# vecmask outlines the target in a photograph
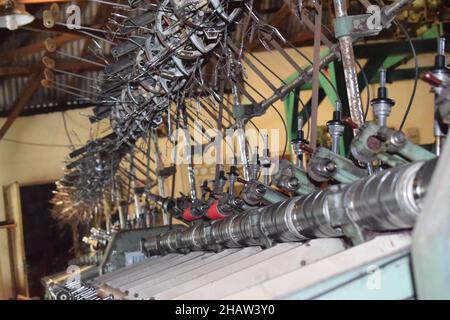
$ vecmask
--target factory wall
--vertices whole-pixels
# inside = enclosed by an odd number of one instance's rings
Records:
[[[62,174],[63,161],[70,150],[67,146],[69,142],[64,126],[63,118],[60,112],[51,114],[23,117],[17,119],[0,144],[0,186],[6,186],[16,181],[22,184],[32,184],[57,180]],[[407,132],[412,128],[418,129],[420,133],[419,142],[424,144],[433,142],[433,96],[429,91],[429,85],[419,82],[415,101],[408,121],[405,128]],[[398,127],[408,102],[413,82],[409,81],[399,81],[393,85],[389,85],[390,95],[397,103],[389,120],[389,126]],[[12,284],[9,280],[10,264],[6,230],[0,230],[0,299],[10,298]],[[72,135],[75,144],[82,144],[91,136],[90,126],[87,116],[81,115],[79,110],[65,112],[68,130],[75,132],[79,139]],[[285,78],[291,75],[295,71],[289,64],[276,53],[261,52],[256,54],[260,60]],[[282,122],[273,109],[269,109],[267,115],[254,119],[255,124],[260,128],[269,129],[280,129],[280,144],[285,138]],[[319,108],[319,124],[325,124],[330,118],[333,110],[330,101],[326,99]],[[248,71],[248,81],[264,95],[268,95],[267,87],[256,78],[255,73]],[[433,64],[433,55],[424,55],[419,58],[420,65],[428,66]],[[3,193],[0,193],[0,220],[5,220]],[[177,179],[180,183],[179,190],[186,189],[188,185],[186,179]],[[287,50],[301,65],[305,64],[294,51]],[[306,102],[312,94],[308,91],[301,94],[302,99]],[[280,81],[266,72],[266,76],[279,86]],[[284,113],[282,102],[277,102],[274,106]],[[376,85],[370,85],[372,97],[376,94]],[[311,49],[301,49],[311,57]],[[366,90],[361,94],[365,105]],[[17,141],[37,144],[41,145],[22,144]],[[90,110],[82,110],[85,115]],[[1,118],[0,125],[6,120]],[[369,120],[373,116],[369,112]],[[412,64],[404,66],[410,68]],[[99,132],[102,130],[93,130]]]
[[[4,139],[0,143],[0,187],[6,186],[17,181],[21,184],[36,184],[54,181],[61,177],[64,159],[70,150],[69,143],[65,130],[61,113],[51,113],[51,114],[22,117],[16,120]],[[3,229],[0,233],[0,299],[6,299],[11,297],[10,266],[7,236],[7,231]],[[89,136],[90,125],[87,117],[80,115],[80,110],[73,110],[65,113],[68,129],[75,132],[83,143]],[[3,192],[0,192],[0,221],[5,220]],[[32,145],[13,142],[11,140],[30,143],[44,144],[42,145]],[[80,144],[73,134],[74,143]],[[0,119],[0,126],[6,120]],[[88,113],[88,109],[81,112]]]

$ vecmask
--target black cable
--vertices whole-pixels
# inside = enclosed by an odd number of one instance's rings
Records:
[[[285,141],[284,148],[281,159],[284,159],[285,155],[287,151],[288,139],[288,131],[286,123],[283,117],[279,111],[272,105],[271,106],[276,112],[280,118],[283,124],[285,132]]]
[[[337,89],[334,84],[323,71],[323,70],[320,69],[319,71],[320,73],[330,85],[335,93],[339,101],[341,101]],[[287,44],[302,57],[309,63],[312,65],[314,64],[312,60],[310,59],[293,45],[288,41],[287,40]],[[323,27],[323,24],[322,25]]]
[[[415,67],[415,76],[414,83],[412,91],[409,102],[402,120],[399,130],[402,131],[408,116],[411,110],[412,106],[416,93],[418,83],[419,75],[418,57],[413,43],[407,31],[402,24],[395,20],[394,21],[394,22],[400,29],[405,35],[410,45],[412,54],[413,54]]]
[[[305,105],[302,100],[298,96],[299,102],[300,102],[302,106],[302,110],[305,112],[307,120],[307,132],[306,136],[308,140],[309,138],[309,137],[311,129],[310,118],[309,113]]]
[[[4,138],[1,140],[8,142],[18,144],[33,146],[38,147],[51,147],[64,148],[68,148],[72,147],[71,145],[57,144],[56,144],[36,143],[32,142],[21,141],[12,139]],[[83,145],[78,145],[78,147],[81,147]]]
[[[276,112],[280,118],[283,124],[285,132],[285,143],[282,157],[283,159],[285,155],[287,150],[288,140],[288,131],[286,123],[283,117],[279,111],[278,110],[272,103],[270,106],[271,107],[276,111]],[[263,99],[267,99],[249,83],[246,81],[244,81],[247,85]]]
[[[363,77],[363,79],[366,85],[367,91],[367,95],[366,108],[364,114],[364,122],[366,121],[370,107],[370,99],[371,101],[369,82],[367,76],[361,65],[357,59],[355,59],[357,66],[358,66]],[[362,100],[362,96],[361,99]],[[360,102],[362,103],[362,101]]]

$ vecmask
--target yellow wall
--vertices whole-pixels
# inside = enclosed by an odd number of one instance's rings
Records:
[[[21,184],[32,184],[42,182],[54,181],[61,177],[63,162],[70,149],[66,147],[48,147],[25,145],[2,140],[0,144],[0,186],[5,186],[17,181]],[[5,138],[21,141],[57,145],[69,145],[68,139],[65,132],[61,113],[54,113],[50,114],[18,118],[8,132]],[[9,256],[6,230],[2,229],[0,233],[0,299],[10,298],[12,285],[9,281]],[[88,119],[80,114],[80,110],[73,110],[65,113],[69,130],[75,131],[84,143],[88,137],[90,125]],[[5,220],[3,192],[0,192],[0,220]],[[0,119],[0,126],[4,123],[5,119]],[[81,112],[88,113],[88,109]]]

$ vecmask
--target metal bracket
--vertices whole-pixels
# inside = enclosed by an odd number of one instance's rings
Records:
[[[357,245],[362,243],[365,241],[363,233],[361,229],[354,220],[345,208],[343,196],[341,192],[342,186],[333,186],[330,190],[334,191],[326,197],[327,198],[329,205],[331,225],[335,228],[340,228],[345,236],[346,236],[352,241],[353,245]]]
[[[378,34],[382,29],[382,25],[378,26],[368,27],[368,19],[373,15],[369,14],[363,14],[361,15],[357,15],[337,17],[333,22],[335,31],[336,38],[340,38],[346,36],[351,36],[354,40],[362,37],[373,36]]]
[[[173,166],[169,166],[171,167],[166,167],[159,169],[157,169],[157,176],[160,177],[166,178],[171,176],[175,174],[176,174],[176,168]]]
[[[234,105],[233,108],[233,117],[237,120],[245,120],[253,118],[255,116],[261,115],[265,112],[264,111],[259,104],[250,104],[246,105]]]

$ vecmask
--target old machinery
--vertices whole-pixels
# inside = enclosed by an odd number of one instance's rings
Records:
[[[366,81],[368,86],[378,72],[380,80],[376,97],[368,96],[364,110],[360,90],[362,76],[358,77],[357,69],[365,70],[354,57],[354,43],[360,39],[378,35],[384,29],[406,31],[395,17],[412,4],[413,0],[398,0],[351,16],[344,0],[334,0],[334,33],[322,26],[322,4],[298,2],[293,7],[296,22],[314,33],[313,58],[290,42],[277,27],[266,22],[254,1],[201,0],[197,1],[164,0],[156,3],[145,1],[100,2],[112,12],[106,26],[96,31],[93,43],[109,54],[100,55],[103,74],[96,80],[88,97],[94,106],[90,121],[96,126],[107,127],[84,146],[71,152],[53,200],[55,217],[64,222],[95,227],[85,241],[102,253],[97,256],[99,276],[73,286],[61,285],[47,288],[53,298],[78,299],[134,299],[184,295],[170,294],[162,282],[171,283],[173,277],[185,278],[193,291],[196,284],[183,270],[197,275],[208,284],[204,276],[214,280],[221,261],[229,261],[233,271],[243,258],[243,265],[256,269],[265,256],[279,262],[294,252],[308,252],[305,265],[338,253],[345,256],[371,248],[370,257],[351,269],[356,271],[370,261],[395,261],[397,252],[407,260],[411,232],[429,194],[428,189],[439,157],[449,118],[449,80],[445,54],[445,38],[440,36],[435,66],[422,76],[435,93],[437,153],[410,141],[402,130],[411,107],[411,101],[400,127],[391,127],[388,119],[395,104],[388,93],[387,84],[391,68],[383,69],[381,60]],[[326,127],[319,128],[317,120],[318,97],[324,93],[330,96],[334,109],[327,117]],[[269,63],[272,54],[294,72],[290,78],[283,79],[280,71]],[[278,123],[274,131],[260,129],[255,118],[276,116]],[[312,81],[313,94],[310,103],[303,103],[299,90]],[[276,103],[281,100],[291,102],[284,118]],[[340,76],[331,78],[331,66],[340,66]],[[47,71],[47,82],[62,88]],[[52,43],[50,53],[65,53]],[[368,111],[374,112],[374,122],[366,121]],[[388,239],[393,245],[384,251],[378,248],[386,246]]]

